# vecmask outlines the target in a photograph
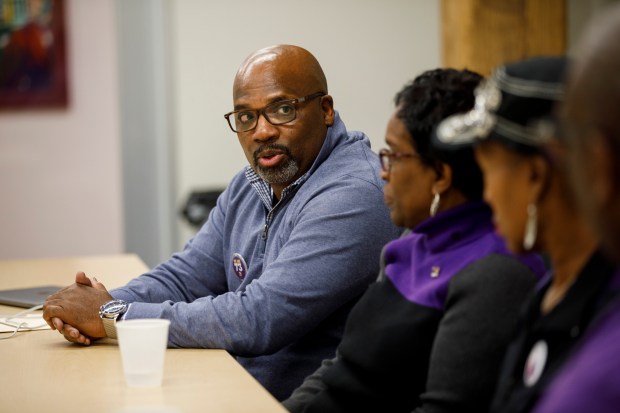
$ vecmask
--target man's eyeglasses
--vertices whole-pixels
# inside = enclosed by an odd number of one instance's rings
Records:
[[[237,133],[250,131],[255,128],[258,122],[258,118],[262,114],[267,121],[273,125],[280,125],[288,123],[296,119],[297,109],[296,104],[307,102],[318,97],[326,95],[322,92],[316,92],[316,93],[299,98],[274,102],[261,109],[254,110],[244,109],[230,112],[224,115],[232,131]]]
[[[379,152],[379,156],[381,164],[382,170],[389,173],[390,172],[393,159],[397,159],[411,157],[419,157],[420,155],[414,153],[392,152],[387,149],[381,149]]]

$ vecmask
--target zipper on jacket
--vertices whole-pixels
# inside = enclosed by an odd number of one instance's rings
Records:
[[[282,200],[279,200],[268,213],[265,222],[262,233],[262,239],[266,241],[268,237],[270,224],[276,211],[281,204]]]

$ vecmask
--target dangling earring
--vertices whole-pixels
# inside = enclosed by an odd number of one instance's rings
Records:
[[[438,210],[440,203],[440,195],[439,193],[435,193],[430,208],[430,215],[431,217],[435,216]]]
[[[537,235],[537,208],[534,203],[530,203],[527,207],[527,219],[524,236],[523,243],[523,247],[525,251],[531,250],[534,245],[536,241]]]

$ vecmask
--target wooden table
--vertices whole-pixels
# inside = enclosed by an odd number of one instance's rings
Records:
[[[167,349],[163,386],[156,388],[128,388],[124,382],[119,349],[114,340],[101,340],[88,347],[68,343],[57,331],[43,331],[21,332],[12,338],[0,341],[0,412],[51,412],[165,413],[216,412],[287,412],[276,400],[224,350],[186,349]],[[46,284],[69,285],[77,271],[84,271],[90,276],[95,276],[110,289],[116,287],[147,270],[145,265],[135,254],[57,259],[0,261],[0,289],[27,287]],[[14,314],[22,310],[16,307],[0,306],[0,314]]]

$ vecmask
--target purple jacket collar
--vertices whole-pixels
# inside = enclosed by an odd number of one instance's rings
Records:
[[[402,295],[408,300],[418,304],[438,309],[443,308],[450,279],[457,273],[470,264],[492,253],[509,255],[504,242],[495,232],[492,220],[492,213],[487,204],[481,201],[472,201],[438,214],[422,222],[408,234],[389,243],[385,249],[385,273]],[[541,258],[531,256],[520,259],[537,273],[540,274],[545,270]]]

